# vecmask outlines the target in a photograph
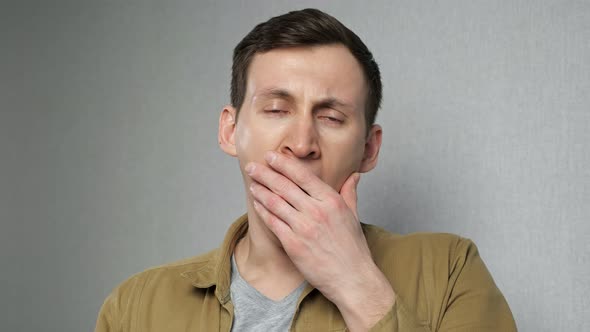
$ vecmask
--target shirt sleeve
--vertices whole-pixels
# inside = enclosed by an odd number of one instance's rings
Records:
[[[497,287],[479,254],[476,245],[469,239],[460,239],[451,257],[447,291],[442,302],[432,305],[442,305],[444,309],[437,321],[429,322],[421,322],[416,319],[416,315],[408,310],[402,300],[398,296],[391,309],[370,331],[375,332],[403,332],[407,331],[450,332],[493,332],[497,331],[516,332],[517,330],[511,311],[503,295]]]
[[[454,259],[451,263],[451,268],[445,304],[446,308],[444,315],[439,321],[436,331],[491,331],[504,331],[508,332],[517,331],[513,316],[507,302],[495,283],[491,275],[480,256],[477,247],[471,240],[461,239],[456,247]]]
[[[428,332],[432,331],[426,325],[422,324],[415,318],[414,314],[407,310],[401,299],[397,296],[396,300],[387,314],[374,326],[370,330],[370,332],[392,332],[390,331],[399,332]]]
[[[120,332],[134,330],[131,324],[133,308],[135,307],[139,297],[138,295],[145,281],[141,278],[142,274],[131,277],[113,290],[105,300],[99,312],[96,323],[95,332]]]
[[[116,295],[114,291],[107,297],[102,306],[99,312],[95,328],[95,332],[114,332],[119,331],[118,327],[115,325],[116,319],[116,315],[117,311],[115,307],[116,302],[115,299]]]

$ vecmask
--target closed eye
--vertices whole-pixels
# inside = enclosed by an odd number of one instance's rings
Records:
[[[342,124],[344,121],[340,119],[334,117],[326,116],[320,116],[320,119],[324,120],[330,123],[337,124]]]
[[[289,112],[290,111],[279,109],[264,109],[261,114],[265,117],[269,119],[282,119],[288,116]]]

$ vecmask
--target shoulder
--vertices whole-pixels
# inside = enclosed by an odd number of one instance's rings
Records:
[[[129,320],[127,316],[131,315],[132,308],[137,308],[141,299],[147,292],[149,297],[162,297],[162,295],[170,296],[176,294],[184,289],[193,288],[193,281],[191,277],[191,273],[202,270],[210,266],[210,264],[216,261],[218,253],[218,248],[204,254],[176,261],[158,266],[152,267],[129,277],[114,288],[104,301],[100,311],[97,326],[101,324],[101,320],[109,323],[109,326],[118,326],[119,323]]]
[[[131,276],[120,284],[115,290],[122,291],[136,287],[133,285],[144,283],[154,278],[165,278],[169,276],[177,277],[186,273],[200,270],[208,266],[217,259],[219,249],[215,249],[203,254],[171,262],[161,265],[152,267]]]
[[[432,284],[438,287],[453,281],[453,276],[465,268],[477,267],[485,269],[476,245],[472,240],[455,234],[445,233],[414,233],[403,235],[390,232],[380,227],[372,225],[362,225],[370,249],[375,262],[391,281],[396,280],[396,283],[406,283],[413,284],[420,280],[426,284]]]
[[[406,234],[404,235],[390,232],[378,226],[367,224],[363,224],[363,231],[371,250],[377,256],[386,255],[393,255],[397,256],[401,255],[415,258],[427,256],[432,257],[437,259],[450,260],[454,257],[466,254],[469,249],[475,249],[475,244],[469,239],[455,234],[447,233],[431,233],[423,232]]]
[[[448,307],[458,296],[465,295],[461,299],[477,298],[471,305],[476,306],[485,306],[489,303],[501,303],[503,299],[478,253],[477,247],[471,240],[454,234],[444,233],[415,233],[404,235],[389,232],[377,226],[369,225],[362,226],[374,260],[376,264],[390,282],[400,302],[409,312],[413,312],[417,321],[432,322],[435,327],[437,323],[431,321],[433,317],[441,318],[444,314],[443,309]]]

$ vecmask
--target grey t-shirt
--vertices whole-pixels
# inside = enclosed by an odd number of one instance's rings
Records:
[[[231,284],[230,286],[231,298],[234,308],[234,317],[231,332],[254,331],[262,331],[266,332],[279,331],[288,331],[297,306],[297,301],[306,285],[306,281],[284,298],[278,301],[271,300],[259,292],[249,284],[240,276],[234,256],[232,254],[231,267]]]

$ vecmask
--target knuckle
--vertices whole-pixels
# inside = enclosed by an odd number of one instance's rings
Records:
[[[339,209],[343,208],[344,203],[340,197],[332,195],[331,195],[325,198],[325,200],[326,204],[332,208]]]
[[[273,215],[270,215],[269,218],[269,224],[275,226],[275,228],[280,221],[279,218]]]
[[[323,221],[325,220],[327,216],[325,211],[322,209],[316,208],[312,208],[309,212],[312,218],[313,219],[317,221]]]
[[[272,210],[277,208],[280,203],[278,197],[274,196],[272,196],[267,200],[267,204],[268,208]]]
[[[279,178],[281,179],[277,179],[276,183],[277,183],[276,189],[276,193],[281,196],[283,196],[289,191],[290,185],[289,181],[288,180],[284,178]]]
[[[309,224],[305,223],[299,224],[298,231],[302,236],[307,237],[311,234],[311,230]]]
[[[305,249],[303,243],[294,239],[288,239],[282,244],[292,253],[290,254],[296,257],[301,256],[302,252],[304,252]]]
[[[318,228],[310,225],[305,225],[300,231],[301,235],[305,238],[313,240],[317,238],[318,238]]]

